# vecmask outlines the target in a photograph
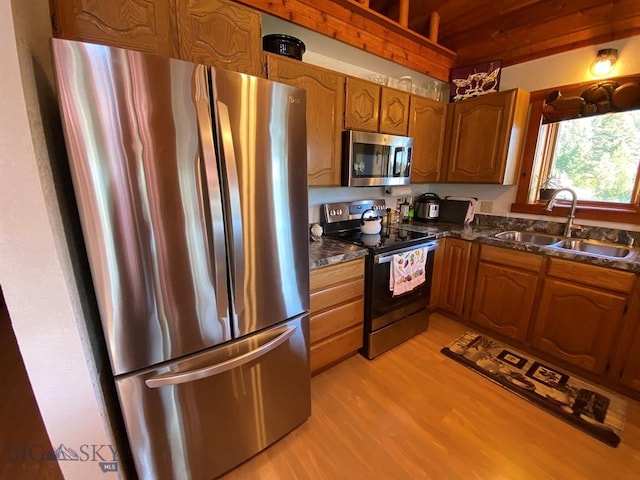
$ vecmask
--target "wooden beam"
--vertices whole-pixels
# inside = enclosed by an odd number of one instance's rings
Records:
[[[429,38],[433,43],[438,43],[438,34],[440,19],[440,15],[436,12],[432,12],[430,16],[429,31]]]
[[[456,53],[437,44],[370,9],[364,8],[349,0],[272,0],[268,2],[261,0],[233,0],[239,3],[272,15],[330,37],[383,58],[446,82],[449,78],[450,69],[456,64]]]
[[[399,0],[399,19],[398,23],[403,27],[408,29],[409,15],[409,0]]]

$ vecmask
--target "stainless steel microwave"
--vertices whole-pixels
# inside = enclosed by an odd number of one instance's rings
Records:
[[[410,183],[411,163],[413,144],[413,138],[409,137],[350,130],[345,130],[343,134],[342,186],[408,185]]]

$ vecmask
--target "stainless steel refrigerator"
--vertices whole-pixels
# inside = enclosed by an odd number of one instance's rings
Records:
[[[158,56],[103,46],[56,39],[52,40],[59,99],[76,198],[104,332],[131,449],[140,479],[209,479],[224,473],[288,433],[310,416],[308,233],[306,158],[305,91],[251,76]]]

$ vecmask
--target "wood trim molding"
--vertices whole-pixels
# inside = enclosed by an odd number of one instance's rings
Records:
[[[356,2],[348,0],[277,0],[266,2],[259,0],[233,0],[239,3],[328,36],[355,47],[448,83],[450,69],[458,62],[456,53],[439,45],[409,29]]]

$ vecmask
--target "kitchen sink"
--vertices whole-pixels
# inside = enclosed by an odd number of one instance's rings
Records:
[[[562,237],[533,232],[513,231],[504,231],[494,235],[494,237],[499,239],[517,242],[531,243],[536,245],[545,246],[560,242]]]
[[[552,246],[554,248],[569,250],[607,257],[616,258],[625,258],[631,255],[633,252],[630,248],[623,246],[594,240],[578,239],[569,239],[557,243]]]
[[[576,239],[535,232],[517,231],[504,231],[494,235],[495,238],[509,241],[527,243],[533,244],[547,248],[579,254],[592,255],[614,259],[624,260],[630,258],[634,252],[632,248],[617,244],[612,243],[586,239]]]

